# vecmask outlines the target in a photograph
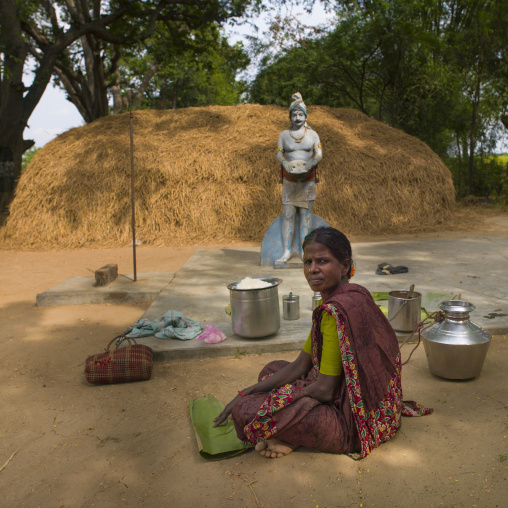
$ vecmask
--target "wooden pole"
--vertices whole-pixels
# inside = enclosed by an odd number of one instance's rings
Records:
[[[130,145],[131,167],[131,198],[132,220],[132,235],[133,257],[133,267],[134,281],[137,281],[136,256],[136,245],[135,222],[135,198],[134,175],[134,152],[133,129],[133,114],[130,108]]]

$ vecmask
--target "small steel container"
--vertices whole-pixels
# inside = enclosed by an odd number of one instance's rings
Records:
[[[289,295],[283,295],[283,319],[288,320],[298,320],[300,316],[299,315],[299,296],[295,295],[290,291]]]
[[[314,310],[318,305],[318,304],[322,297],[321,296],[320,292],[314,292],[313,296],[312,297],[312,310]]]
[[[230,291],[231,313],[232,318],[233,332],[238,335],[245,338],[260,338],[275,334],[280,329],[280,310],[278,296],[278,286],[282,281],[282,279],[272,278],[261,278],[260,280],[270,283],[270,287],[251,289],[237,289],[236,287],[240,281],[227,285]]]

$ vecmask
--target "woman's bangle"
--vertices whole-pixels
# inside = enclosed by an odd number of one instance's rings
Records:
[[[241,395],[242,397],[246,397],[245,396],[239,389],[238,394]]]

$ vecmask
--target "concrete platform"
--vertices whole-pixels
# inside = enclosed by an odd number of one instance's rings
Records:
[[[36,296],[36,305],[42,307],[65,305],[120,303],[135,303],[152,302],[158,297],[162,289],[166,287],[172,280],[176,274],[167,272],[147,273],[137,274],[137,279],[135,283],[133,274],[127,275],[119,275],[117,279],[107,286],[99,287],[95,286],[95,276],[80,276],[71,278]]]
[[[186,341],[145,338],[139,340],[153,348],[155,356],[158,360],[212,357],[299,349],[303,346],[310,329],[312,292],[308,286],[301,269],[276,270],[269,266],[260,266],[259,248],[241,248],[237,249],[200,250],[195,253],[143,315],[147,319],[152,320],[170,310],[178,310],[185,316],[206,324],[212,322],[226,334],[228,340],[213,345],[194,340]],[[415,283],[415,290],[424,293],[440,293],[459,294],[461,298],[474,304],[476,308],[470,319],[492,333],[501,334],[508,333],[508,237],[485,237],[472,239],[367,243],[353,244],[353,256],[357,272],[352,281],[367,287],[371,292],[407,289]],[[281,318],[281,327],[278,333],[268,338],[248,340],[237,336],[232,332],[231,318],[224,313],[229,301],[228,284],[246,277],[276,277],[284,279],[279,288],[279,298],[291,292],[300,296],[300,320],[287,322]],[[380,262],[407,266],[410,271],[405,274],[379,276],[374,273]],[[398,334],[399,340],[403,341],[408,334]]]
[[[132,282],[132,276],[121,276],[108,287],[93,287],[94,277],[74,277],[37,296],[37,306],[138,302],[153,301],[142,318],[153,320],[169,310],[175,310],[203,324],[213,323],[227,335],[227,340],[216,345],[194,340],[184,341],[151,337],[137,340],[152,347],[157,360],[201,358],[301,349],[309,333],[311,322],[312,292],[308,286],[301,269],[276,269],[271,266],[260,266],[260,248],[238,248],[234,249],[197,250],[178,273],[153,273],[139,274],[137,283]],[[456,294],[475,305],[477,309],[471,315],[471,320],[494,334],[508,334],[508,237],[484,237],[472,239],[362,243],[354,244],[352,250],[357,273],[351,281],[364,286],[372,292],[408,289],[412,283],[421,294],[440,293]],[[281,328],[277,334],[263,339],[245,339],[233,334],[231,319],[224,311],[229,301],[228,284],[246,277],[276,277],[284,280],[279,287],[279,299],[281,311]],[[290,292],[300,296],[300,319],[296,321],[282,320],[282,297]],[[380,262],[408,266],[409,272],[404,274],[380,276],[374,273]],[[404,341],[408,334],[398,334],[399,340]]]

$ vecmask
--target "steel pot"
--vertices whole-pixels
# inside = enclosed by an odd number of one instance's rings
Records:
[[[436,375],[448,379],[470,379],[480,375],[492,336],[486,331],[469,320],[469,315],[476,307],[469,302],[458,300],[443,301],[439,306],[444,314],[444,320],[436,323],[422,331],[423,342],[430,371]]]
[[[227,285],[230,292],[231,312],[233,328],[233,332],[238,335],[245,338],[260,338],[275,334],[280,329],[280,311],[278,293],[278,286],[282,281],[282,279],[272,278],[261,278],[255,280],[261,280],[269,283],[272,285],[265,288],[247,289],[236,289],[240,281]]]
[[[401,332],[412,332],[416,327],[420,320],[421,312],[421,293],[415,291],[401,290],[397,290],[388,292],[388,319],[394,330]]]

